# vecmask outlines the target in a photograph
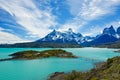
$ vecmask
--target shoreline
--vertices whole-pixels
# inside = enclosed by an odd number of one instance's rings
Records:
[[[79,58],[77,56],[73,55],[73,53],[65,51],[66,50],[58,49],[53,49],[51,50],[46,50],[40,51],[32,50],[22,51],[16,52],[12,54],[11,54],[7,56],[11,56],[13,57],[9,58],[0,59],[0,61],[4,61],[15,60],[26,60],[39,59],[52,57],[65,58]]]
[[[106,62],[98,63],[96,64],[94,68],[85,72],[77,71],[73,70],[73,71],[69,73],[61,72],[56,72],[51,75],[48,80],[80,80],[78,79],[83,80],[103,80],[101,79],[110,80],[120,80],[120,56],[118,56],[111,58],[107,59],[107,61]],[[107,73],[104,73],[105,72]],[[112,76],[109,76],[110,75]]]

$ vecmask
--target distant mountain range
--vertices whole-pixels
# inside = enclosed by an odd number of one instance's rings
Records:
[[[37,40],[33,42],[25,43],[10,44],[4,45],[0,45],[0,47],[7,47],[5,46],[10,47],[74,47],[89,46],[101,45],[106,44],[113,43],[120,40],[120,27],[116,28],[118,29],[116,31],[112,25],[108,28],[106,28],[102,31],[103,32],[95,37],[88,36],[84,36],[80,33],[77,33],[73,32],[71,28],[70,28],[66,31],[62,32],[54,30],[48,34],[44,37]]]
[[[54,30],[43,38],[40,39],[35,42],[51,42],[64,43],[75,43],[80,44],[85,42],[89,42],[95,39],[94,37],[86,36],[84,37],[81,33],[77,33],[73,32],[71,28],[69,28],[68,31],[62,32]]]
[[[68,29],[68,31],[62,32],[61,32],[54,30],[43,38],[40,39],[35,42],[50,42],[65,43],[76,43],[81,45],[84,46],[98,45],[108,43],[114,42],[118,40],[120,40],[120,27],[116,28],[118,29],[116,31],[112,25],[108,28],[105,28],[102,33],[103,34],[100,34],[95,37],[88,36],[84,36],[80,33],[77,33],[73,32],[71,28]]]
[[[95,45],[99,45],[109,43],[115,42],[119,40],[120,40],[120,27],[116,28],[118,29],[116,31],[112,25],[111,27],[107,28],[104,29],[102,33],[102,34],[97,35],[93,40],[89,42],[85,42],[80,45],[88,46]]]

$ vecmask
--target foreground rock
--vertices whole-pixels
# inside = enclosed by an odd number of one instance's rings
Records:
[[[54,57],[67,58],[78,58],[70,52],[64,51],[66,50],[56,49],[56,50],[52,50],[38,51],[29,50],[27,51],[22,51],[11,54],[8,56],[12,56],[12,58],[10,58],[0,59],[0,61],[14,60],[27,59],[34,59],[41,58]]]
[[[48,80],[120,80],[120,57],[113,57],[115,58],[108,59],[107,62],[106,62],[99,67],[93,69],[89,71],[84,73],[75,71],[73,71],[70,73],[65,74],[65,73],[61,75],[62,74],[58,75],[53,74],[55,75],[49,78],[51,79]]]
[[[63,72],[56,72],[50,76],[48,80],[64,80],[64,76],[67,75]]]

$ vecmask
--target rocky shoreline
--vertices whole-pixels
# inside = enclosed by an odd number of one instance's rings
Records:
[[[69,73],[60,72],[56,72],[52,75],[50,76],[48,80],[120,80],[120,56],[119,56],[109,59],[105,62],[98,64],[97,65],[97,66],[89,71],[85,72],[81,72],[73,71]]]
[[[57,80],[59,79],[63,80],[64,79],[64,75],[66,75],[66,73],[62,72],[57,72],[53,73],[53,74],[49,76],[48,80]]]

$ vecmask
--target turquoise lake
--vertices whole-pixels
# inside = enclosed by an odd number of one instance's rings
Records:
[[[114,51],[118,50],[116,49],[98,48],[93,48],[89,47],[91,48],[61,48],[67,51],[71,52],[75,55],[79,56],[80,57],[75,59],[61,58],[54,58],[56,57],[42,59],[28,60],[20,60],[6,61],[0,62],[0,80],[46,80],[50,74],[54,73],[55,72],[61,72],[63,71],[67,73],[67,72],[71,72],[73,70],[82,71],[86,71],[92,69],[95,65],[95,63],[103,61],[105,61],[109,58],[111,58],[115,56],[120,56],[120,53],[115,53]],[[8,55],[13,53],[15,52],[27,50],[39,50],[39,51],[51,49],[53,48],[0,48],[0,58],[5,58],[9,57]]]

